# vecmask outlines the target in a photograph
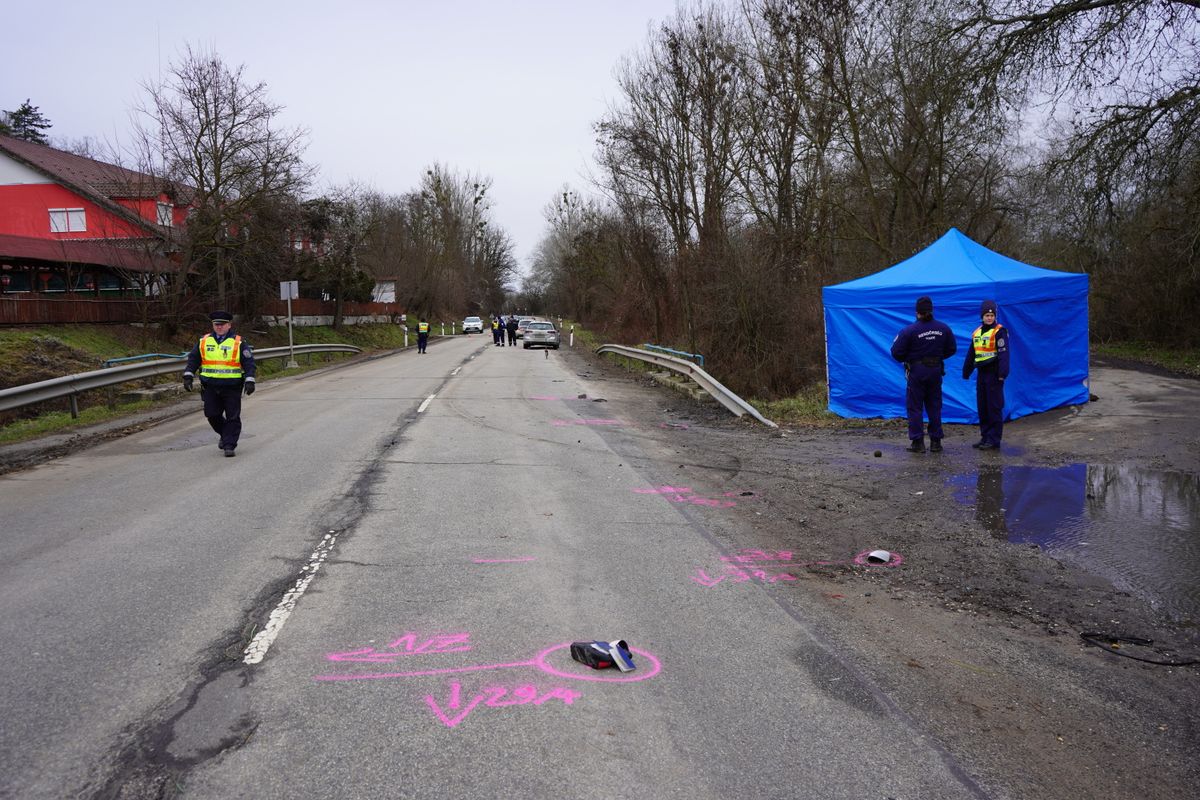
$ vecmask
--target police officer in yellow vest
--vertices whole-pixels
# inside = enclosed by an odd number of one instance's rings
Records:
[[[997,306],[994,300],[985,300],[981,305],[981,325],[972,333],[972,343],[967,352],[962,371],[963,379],[969,379],[973,370],[976,374],[976,394],[981,440],[971,446],[982,450],[999,449],[1002,437],[1004,414],[1004,382],[1009,375],[1009,352],[1011,345],[1011,332],[997,322]]]
[[[234,457],[242,426],[240,417],[242,392],[249,396],[254,392],[256,368],[251,345],[232,331],[232,313],[225,311],[215,311],[209,314],[213,332],[203,336],[188,354],[183,380],[184,389],[192,392],[194,376],[199,375],[205,415],[214,431],[220,435],[219,447],[226,457]]]
[[[418,324],[417,339],[418,349],[418,353],[422,354],[426,353],[426,349],[429,336],[429,323],[422,317]]]

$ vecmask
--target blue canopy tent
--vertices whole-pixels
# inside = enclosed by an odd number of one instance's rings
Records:
[[[943,421],[959,423],[977,423],[974,380],[962,381],[961,369],[973,330],[980,324],[980,301],[990,298],[998,303],[998,322],[1012,331],[1011,376],[1005,387],[1005,418],[1010,419],[1088,400],[1088,276],[1033,267],[991,251],[953,228],[923,251],[881,272],[823,289],[830,411],[846,418],[905,417],[905,378],[903,366],[891,358],[890,345],[901,328],[915,320],[914,303],[921,294],[933,298],[935,318],[947,323],[955,333],[959,353],[946,362]]]

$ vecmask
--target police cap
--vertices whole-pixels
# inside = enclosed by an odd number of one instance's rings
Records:
[[[995,300],[985,300],[981,303],[980,314],[981,316],[988,313],[997,313],[997,306]]]
[[[930,297],[926,296],[923,296],[917,299],[915,309],[917,313],[932,313],[933,309],[933,303]]]
[[[232,322],[233,316],[230,312],[223,310],[212,311],[208,316],[211,321],[219,321]]]

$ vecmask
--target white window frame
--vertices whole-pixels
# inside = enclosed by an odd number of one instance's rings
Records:
[[[171,203],[156,202],[157,224],[166,227],[173,227],[173,215],[174,207]]]
[[[82,208],[48,208],[50,223],[50,233],[86,232],[86,211]]]

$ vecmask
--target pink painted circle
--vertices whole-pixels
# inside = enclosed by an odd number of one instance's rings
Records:
[[[859,565],[877,567],[894,567],[900,565],[904,560],[902,556],[895,552],[890,553],[891,558],[887,563],[883,564],[872,563],[868,561],[869,554],[875,551],[861,551],[853,560],[855,564]]]
[[[589,674],[571,673],[562,671],[550,665],[546,659],[550,654],[563,649],[569,649],[570,642],[550,647],[542,651],[534,658],[533,663],[537,668],[552,675],[568,679],[596,682],[635,682],[649,679],[661,672],[661,664],[657,658],[645,651],[630,647],[631,652],[650,662],[649,668],[639,665],[637,670],[632,674],[626,674],[617,672],[616,676],[608,677],[595,670]]]

